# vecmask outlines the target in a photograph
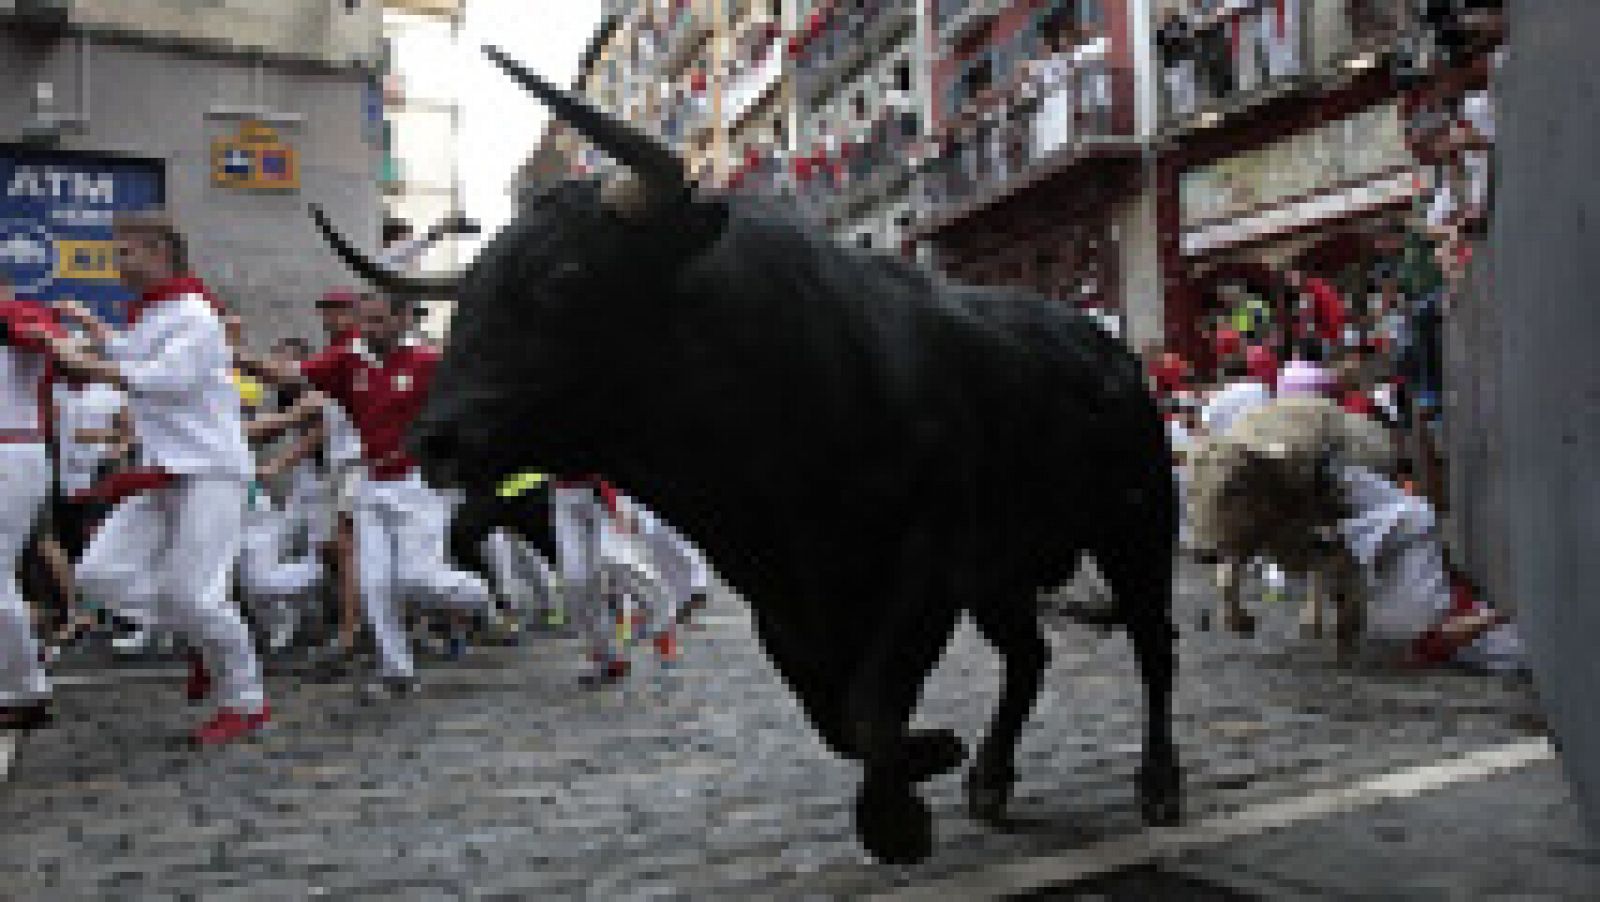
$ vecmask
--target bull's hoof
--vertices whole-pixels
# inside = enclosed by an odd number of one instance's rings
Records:
[[[896,865],[911,865],[926,859],[932,852],[932,818],[930,810],[909,785],[869,781],[862,788],[856,800],[855,817],[860,839],[867,852],[880,862]]]
[[[955,770],[966,760],[966,747],[956,734],[949,730],[914,731],[905,740],[903,760],[909,782],[918,783]]]
[[[985,766],[980,763],[975,765],[969,772],[965,784],[966,799],[969,815],[976,820],[990,824],[998,823],[1004,819],[1016,777],[1014,769],[1009,766]]]
[[[1161,827],[1174,826],[1182,821],[1182,805],[1181,772],[1176,765],[1167,764],[1154,767],[1149,766],[1141,767],[1137,777],[1138,800],[1141,816],[1147,825]]]

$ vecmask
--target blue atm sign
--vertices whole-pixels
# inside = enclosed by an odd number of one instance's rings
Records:
[[[0,147],[0,264],[20,296],[41,300],[78,299],[112,320],[118,320],[127,293],[118,280],[111,238],[112,217],[116,212],[144,210],[163,206],[165,180],[160,162],[85,156]]]

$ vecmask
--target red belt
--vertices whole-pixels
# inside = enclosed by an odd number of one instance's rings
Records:
[[[46,439],[45,434],[39,430],[17,429],[0,429],[0,444],[29,444],[44,443]]]

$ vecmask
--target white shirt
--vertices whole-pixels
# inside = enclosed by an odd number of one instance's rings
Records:
[[[116,414],[125,406],[126,398],[120,390],[106,384],[91,384],[78,388],[59,382],[55,387],[54,398],[57,410],[60,482],[68,493],[87,489],[92,485],[96,470],[109,453],[111,446],[105,443],[82,442],[77,439],[78,432],[85,430],[108,430],[114,426]]]
[[[46,371],[46,356],[41,353],[0,343],[0,430],[23,432],[41,431],[40,402],[42,386]]]
[[[1233,382],[1216,391],[1207,402],[1201,413],[1201,421],[1207,433],[1214,436],[1226,433],[1240,415],[1265,405],[1271,400],[1271,392],[1266,384],[1256,379],[1245,378]]]
[[[203,297],[191,294],[151,303],[135,326],[107,341],[106,351],[127,384],[128,407],[143,463],[177,474],[253,479],[255,468],[243,433],[240,397],[231,380],[232,356],[220,321]]]

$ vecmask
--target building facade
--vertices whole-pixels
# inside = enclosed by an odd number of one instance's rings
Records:
[[[384,0],[380,81],[383,101],[382,158],[378,174],[386,223],[403,223],[419,234],[462,207],[458,152],[461,115],[451,67],[439,64],[455,46],[464,10],[464,0]],[[460,243],[449,240],[440,242],[415,263],[417,269],[456,272],[464,266]],[[421,327],[432,335],[442,335],[448,326],[451,303],[444,298],[424,304],[429,309]]]
[[[280,336],[315,334],[310,301],[330,283],[349,279],[306,218],[305,202],[316,201],[353,236],[377,236],[381,210],[374,174],[377,163],[371,81],[380,53],[380,12],[374,4],[294,0],[199,6],[174,0],[55,0],[0,5],[0,152],[6,187],[0,262],[27,293],[40,298],[80,297],[115,315],[120,292],[108,244],[110,212],[141,206],[168,206],[191,237],[193,265],[228,305],[246,318],[253,339],[264,343]]]

